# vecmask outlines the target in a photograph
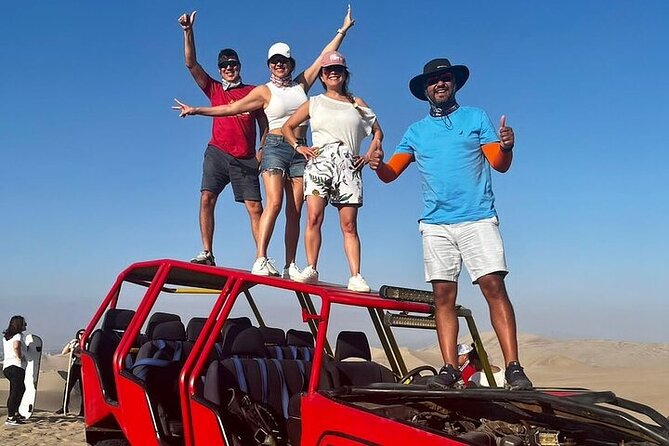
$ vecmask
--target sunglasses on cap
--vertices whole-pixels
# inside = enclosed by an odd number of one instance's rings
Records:
[[[454,80],[454,76],[451,72],[448,72],[444,73],[440,73],[433,76],[427,78],[426,83],[427,86],[433,85],[438,83],[440,81],[447,82],[451,82]]]
[[[333,72],[338,74],[342,74],[346,71],[346,67],[342,65],[330,65],[332,66],[323,67],[322,69],[324,73],[329,73]]]
[[[274,55],[269,59],[269,63],[275,65],[279,63],[283,64],[284,65],[288,65],[290,61],[290,59],[280,55]]]
[[[235,60],[229,60],[227,61],[223,61],[219,63],[219,68],[222,69],[235,68],[239,66],[239,61]]]

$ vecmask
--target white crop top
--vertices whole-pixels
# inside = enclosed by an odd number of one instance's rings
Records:
[[[301,84],[297,83],[288,87],[278,87],[271,82],[267,82],[267,86],[272,94],[268,105],[264,110],[266,116],[268,121],[269,130],[280,128],[300,106],[308,100],[307,96]],[[299,126],[308,126],[309,122],[306,121]]]
[[[309,99],[309,113],[311,121],[312,139],[314,147],[322,147],[329,143],[340,142],[350,148],[355,156],[359,155],[362,140],[371,134],[373,125],[376,121],[376,116],[370,108],[360,106],[354,107],[353,103],[337,101],[322,94]]]

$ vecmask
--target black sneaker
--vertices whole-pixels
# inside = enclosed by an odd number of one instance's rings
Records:
[[[196,256],[189,261],[192,263],[207,265],[212,266],[216,266],[215,263],[214,257],[211,252],[205,250],[201,252]]]
[[[505,374],[505,388],[512,390],[529,390],[533,389],[533,384],[526,375],[523,368],[518,361],[514,361],[509,363],[506,369]]]
[[[455,368],[450,364],[445,364],[440,370],[438,375],[431,377],[427,383],[428,388],[433,389],[437,389],[441,390],[455,387],[457,383],[461,380],[461,375],[460,371]]]

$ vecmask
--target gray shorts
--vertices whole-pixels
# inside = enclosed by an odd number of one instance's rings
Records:
[[[304,173],[304,168],[306,163],[306,159],[290,145],[286,142],[282,136],[272,134],[268,134],[265,139],[260,169],[261,172],[272,170],[279,170],[289,178],[302,177]],[[305,139],[298,139],[299,142],[305,143]]]
[[[497,217],[492,217],[477,221],[443,225],[423,223],[418,224],[422,236],[424,257],[425,279],[428,283],[434,280],[457,281],[464,262],[473,283],[477,283],[478,279],[486,274],[497,273],[508,274],[504,253],[504,250]]]
[[[225,152],[209,144],[204,155],[201,191],[210,191],[217,195],[221,193],[229,182],[232,185],[235,202],[254,201],[261,201],[260,185],[258,175],[258,163],[255,157],[247,159],[242,159],[236,158]]]

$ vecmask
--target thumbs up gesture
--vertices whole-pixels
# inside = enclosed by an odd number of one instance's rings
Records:
[[[384,153],[380,145],[375,148],[375,150],[370,154],[369,159],[369,164],[371,169],[373,170],[377,170],[380,165],[383,161]]]
[[[196,11],[193,11],[190,15],[186,13],[180,16],[178,20],[179,23],[185,31],[192,29],[195,19]]]
[[[508,151],[513,149],[515,141],[514,133],[512,127],[507,127],[506,122],[506,118],[503,114],[500,119],[499,136],[502,150]]]

